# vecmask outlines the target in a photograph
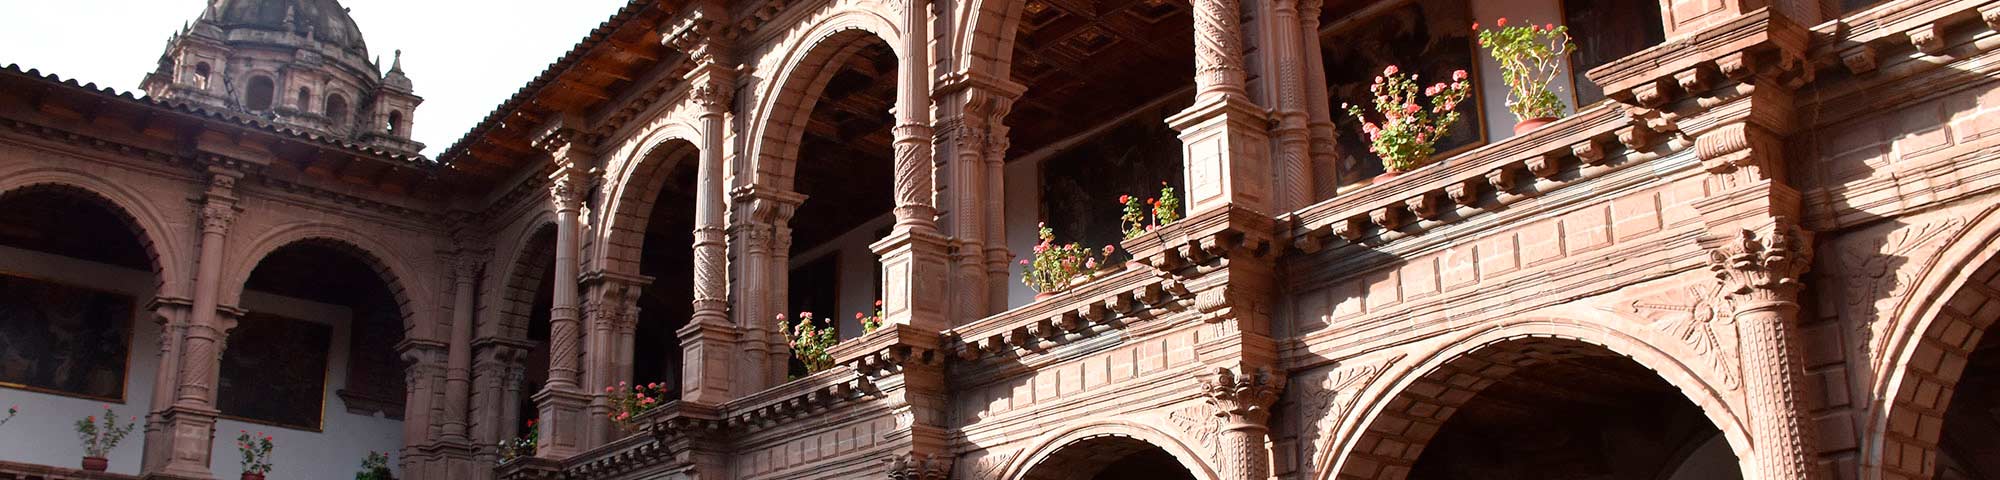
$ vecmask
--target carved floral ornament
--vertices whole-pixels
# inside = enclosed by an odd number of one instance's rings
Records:
[[[1885,313],[1896,312],[1907,303],[1907,293],[1933,265],[1949,240],[1956,237],[1966,224],[1964,218],[1947,218],[1896,229],[1882,237],[1855,243],[1842,250],[1841,263],[1846,276],[1845,311],[1857,334],[1856,347],[1871,361],[1881,361],[1887,333],[1883,330],[1895,323],[1882,318]]]
[[[1252,426],[1262,426],[1269,417],[1269,408],[1283,390],[1285,383],[1284,377],[1267,367],[1239,367],[1235,369],[1219,367],[1197,375],[1208,404],[1218,409],[1217,416],[1229,420],[1231,429]]]
[[[953,460],[952,456],[941,454],[927,454],[917,453],[911,454],[894,455],[883,460],[887,465],[888,477],[893,480],[945,480],[949,478],[952,468]]]
[[[1315,472],[1330,467],[1330,458],[1323,458],[1336,437],[1334,430],[1359,402],[1364,390],[1385,372],[1388,368],[1405,358],[1407,354],[1398,354],[1385,360],[1349,365],[1328,373],[1321,381],[1300,383],[1304,419],[1311,422],[1311,431],[1305,433],[1312,441],[1302,443],[1306,450],[1303,458],[1314,463]]]
[[[1733,234],[1704,239],[1703,244],[1709,251],[1710,269],[1723,284],[1723,292],[1736,302],[1753,301],[1791,301],[1801,286],[1799,276],[1809,269],[1812,253],[1811,234],[1785,219],[1780,220],[1755,230],[1742,228]]]

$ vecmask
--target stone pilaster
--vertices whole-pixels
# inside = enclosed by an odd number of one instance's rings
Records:
[[[592,398],[587,411],[588,434],[584,443],[585,450],[614,440],[619,434],[610,418],[612,409],[607,390],[621,383],[630,382],[634,357],[633,337],[635,333],[638,313],[638,301],[644,287],[651,284],[652,277],[619,275],[598,270],[582,278],[586,289],[584,315],[588,328],[586,349],[583,354],[587,362],[588,381],[582,390]]]
[[[157,416],[168,433],[159,436],[169,439],[168,456],[158,470],[146,472],[172,477],[203,478],[213,476],[209,469],[216,417],[220,413],[214,408],[215,388],[218,381],[220,360],[229,329],[234,325],[233,315],[218,306],[224,255],[231,227],[237,215],[236,183],[243,175],[235,170],[211,166],[209,170],[209,184],[198,212],[201,234],[191,311],[183,335],[178,366],[163,365],[159,368],[177,368],[173,407]]]
[[[1179,131],[1183,146],[1188,211],[1191,215],[1232,205],[1268,215],[1275,209],[1271,191],[1272,177],[1268,128],[1270,119],[1263,109],[1249,100],[1244,88],[1244,67],[1240,0],[1193,0],[1195,35],[1197,96],[1194,105],[1168,119],[1169,125]]]
[[[158,342],[158,354],[144,437],[144,449],[141,471],[147,473],[160,471],[165,466],[172,455],[173,437],[166,419],[175,402],[181,356],[181,341],[185,336],[192,306],[189,299],[158,297],[149,306],[161,328],[161,335]]]
[[[483,267],[478,249],[466,249],[453,258],[454,275],[453,314],[448,347],[447,359],[444,430],[443,441],[456,444],[469,445],[470,438],[468,430],[470,403],[472,349],[474,314],[474,297],[478,273]]]
[[[746,374],[736,376],[734,387],[746,391],[757,391],[783,382],[786,377],[790,353],[774,318],[785,313],[788,293],[790,232],[787,223],[805,197],[795,193],[754,186],[737,189],[732,195],[737,217],[728,232],[733,238],[739,276],[732,285],[738,294],[733,309],[739,324],[744,325],[739,364]],[[683,377],[685,383],[696,372],[691,365],[685,365],[688,374]]]
[[[518,436],[516,420],[519,416],[520,382],[525,373],[523,364],[527,350],[525,346],[494,339],[481,339],[475,347],[475,359],[472,366],[473,390],[470,409],[471,421],[471,435],[476,446],[475,463],[479,465],[493,465],[500,455],[495,445],[501,440]],[[480,468],[475,470],[475,479],[492,478],[491,469]]]
[[[588,187],[584,169],[589,154],[574,141],[578,132],[557,127],[537,143],[554,155],[559,166],[550,179],[551,198],[557,213],[557,244],[554,269],[554,290],[550,322],[550,370],[547,385],[534,397],[540,411],[538,457],[565,458],[581,451],[588,431],[584,410],[591,397],[581,390],[580,325],[578,302],[579,213]]]
[[[1267,367],[1238,366],[1234,367],[1218,367],[1200,374],[1197,379],[1207,402],[1217,410],[1217,414],[1225,420],[1218,444],[1220,478],[1227,480],[1265,480],[1270,478],[1271,461],[1269,453],[1268,432],[1269,409],[1283,389],[1285,381],[1282,375]]]
[[[990,149],[994,131],[1025,87],[1009,81],[954,75],[944,80],[937,91],[941,119],[937,133],[938,165],[948,182],[940,187],[941,214],[950,237],[949,263],[952,271],[950,290],[953,294],[947,315],[956,326],[1004,309],[1005,290],[993,290],[991,275],[1007,276],[1005,269],[995,273],[989,266],[995,245],[1004,250],[1005,192],[1003,163],[988,161],[987,156],[1005,153]]]
[[[435,447],[439,438],[441,419],[432,414],[437,409],[446,368],[448,346],[442,342],[406,339],[397,346],[404,365],[406,392],[403,423],[403,446],[400,457],[401,465],[405,472],[417,471],[426,472],[437,470],[441,463]]]
[[[1319,20],[1323,6],[1323,0],[1300,0],[1298,10],[1301,53],[1305,61],[1305,102],[1307,113],[1312,180],[1317,199],[1333,196],[1338,193],[1339,181],[1336,140],[1338,136],[1333,120],[1319,34],[1321,25]]]

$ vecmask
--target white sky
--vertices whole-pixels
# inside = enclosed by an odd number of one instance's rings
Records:
[[[624,4],[627,0],[341,0],[364,32],[371,55],[382,57],[385,71],[395,50],[403,50],[404,69],[425,101],[416,112],[413,137],[426,145],[425,155],[435,157]],[[154,68],[169,36],[199,15],[207,0],[0,0],[0,65],[15,64],[136,94],[143,75]]]

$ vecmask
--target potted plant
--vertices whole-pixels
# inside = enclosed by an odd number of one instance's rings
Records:
[[[355,475],[355,480],[394,480],[388,465],[388,456],[384,453],[371,451],[365,459],[361,466],[361,471]]]
[[[1419,75],[1402,73],[1392,64],[1369,87],[1374,96],[1373,109],[1382,119],[1380,125],[1370,119],[1360,106],[1343,103],[1343,108],[1360,122],[1370,142],[1369,150],[1382,159],[1386,173],[1376,179],[1383,180],[1427,164],[1435,152],[1436,142],[1447,135],[1451,126],[1459,120],[1461,114],[1455,109],[1470,93],[1468,74],[1463,70],[1454,71],[1449,82],[1439,82],[1427,87],[1419,87]]]
[[[240,431],[237,444],[242,457],[242,480],[264,480],[265,476],[272,469],[270,458],[274,445],[271,437],[261,432],[253,436],[250,432]]]
[[[75,422],[75,428],[85,450],[81,465],[84,470],[98,472],[106,471],[108,467],[107,455],[119,442],[136,427],[136,416],[122,426],[116,423],[116,415],[108,405],[103,405],[104,411],[101,422],[95,414]],[[10,408],[9,419],[16,409]]]
[[[1121,195],[1120,200],[1124,208],[1121,217],[1121,225],[1124,231],[1123,246],[1131,258],[1126,265],[1131,268],[1142,268],[1148,266],[1138,261],[1149,250],[1135,247],[1135,240],[1162,227],[1172,224],[1180,219],[1180,201],[1174,187],[1162,180],[1159,197],[1142,199],[1134,196]],[[1140,245],[1149,245],[1159,242],[1140,242]]]
[[[831,368],[834,362],[830,349],[839,343],[837,328],[831,325],[823,327],[816,324],[812,312],[801,312],[797,324],[790,323],[784,314],[777,315],[776,319],[785,335],[794,355],[804,364],[809,374]],[[871,318],[857,311],[856,318],[863,326],[863,336],[881,327],[881,300],[876,300],[876,315]]]
[[[1038,236],[1041,241],[1035,246],[1032,259],[1020,259],[1020,264],[1024,266],[1023,283],[1038,292],[1036,300],[1045,299],[1071,287],[1075,280],[1086,278],[1099,267],[1099,251],[1084,247],[1077,243],[1054,245],[1054,232],[1044,223],[1038,223]],[[1102,256],[1110,256],[1116,249],[1111,245],[1105,245],[1101,251]]]
[[[1536,129],[1564,115],[1565,107],[1551,85],[1560,72],[1562,59],[1572,50],[1566,26],[1547,24],[1537,26],[1530,23],[1509,27],[1504,17],[1497,20],[1498,30],[1481,30],[1476,22],[1472,28],[1478,32],[1480,45],[1488,49],[1491,56],[1500,63],[1503,82],[1508,88],[1507,108],[1519,119],[1513,130],[1517,135]]]
[[[497,464],[503,465],[520,458],[532,457],[535,453],[538,445],[538,431],[535,419],[528,419],[525,424],[526,433],[520,437],[501,440],[497,445],[498,455]]]
[[[607,414],[613,422],[621,428],[628,430],[632,428],[631,419],[667,402],[671,393],[669,386],[656,382],[648,384],[630,385],[622,380],[617,386],[604,388],[613,409]]]

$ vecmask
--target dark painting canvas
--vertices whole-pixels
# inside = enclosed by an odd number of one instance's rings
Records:
[[[122,402],[133,319],[134,300],[129,296],[15,276],[0,274],[0,383],[12,387]]]
[[[251,421],[310,430],[319,430],[322,424],[329,352],[332,333],[329,325],[253,312],[245,315],[230,334],[222,362],[217,404],[224,415]]]
[[[1485,143],[1480,106],[1479,73],[1476,61],[1479,51],[1471,27],[1473,19],[1467,0],[1416,0],[1364,18],[1350,18],[1328,25],[1329,30],[1322,38],[1322,51],[1332,111],[1340,140],[1338,144],[1342,183],[1364,181],[1384,171],[1379,157],[1368,151],[1368,141],[1358,122],[1340,107],[1344,103],[1359,105],[1375,119],[1370,87],[1388,66],[1395,65],[1403,72],[1417,73],[1420,86],[1447,81],[1455,70],[1466,70],[1474,83],[1473,95],[1457,107],[1462,118],[1437,145],[1437,159]]]

